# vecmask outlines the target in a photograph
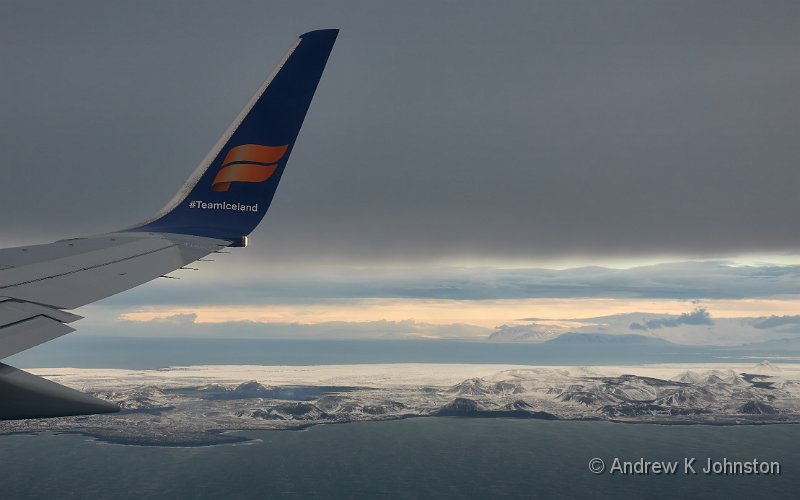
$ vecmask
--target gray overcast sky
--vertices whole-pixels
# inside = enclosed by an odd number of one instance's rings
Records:
[[[478,257],[485,259],[670,255],[706,256],[754,251],[791,251],[799,249],[800,159],[800,3],[712,1],[557,1],[549,2],[265,2],[0,2],[0,148],[2,163],[0,240],[7,245],[113,230],[139,221],[162,206],[192,171],[297,35],[310,29],[340,27],[342,31],[271,210],[254,236],[253,258],[267,253],[275,261],[379,262]]]

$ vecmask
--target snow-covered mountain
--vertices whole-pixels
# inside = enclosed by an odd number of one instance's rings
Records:
[[[124,372],[120,371],[64,369],[63,379],[54,368],[47,372],[61,382],[72,382],[105,399],[119,403],[122,413],[48,420],[47,430],[77,430],[117,442],[156,443],[207,443],[242,439],[219,431],[245,429],[291,429],[314,424],[431,416],[561,419],[597,419],[632,422],[733,424],[748,423],[800,423],[800,365],[776,365],[765,361],[748,365],[676,365],[528,367],[522,366],[496,367],[481,365],[364,365],[321,367],[208,367]],[[42,428],[39,421],[0,421],[0,433],[29,432]],[[295,384],[300,377],[307,377],[304,385]]]

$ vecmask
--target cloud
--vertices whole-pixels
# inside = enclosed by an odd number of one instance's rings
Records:
[[[684,313],[677,317],[667,317],[648,320],[643,323],[634,322],[630,324],[630,330],[649,330],[663,328],[670,328],[682,325],[714,325],[714,322],[706,309],[702,308],[697,308],[689,313]]]
[[[159,317],[155,317],[148,321],[151,323],[166,325],[190,325],[195,323],[197,319],[197,313],[179,313],[171,315]]]
[[[758,320],[753,322],[753,327],[760,329],[768,329],[791,325],[800,325],[800,315],[788,316],[777,316],[773,315],[765,319]]]
[[[798,295],[800,288],[800,265],[737,265],[731,261],[703,261],[672,262],[621,269],[595,266],[563,269],[474,267],[435,267],[423,266],[407,268],[380,267],[362,268],[339,267],[318,269],[280,270],[268,267],[268,263],[245,272],[226,266],[223,272],[208,263],[201,273],[180,270],[176,275],[186,279],[153,282],[102,301],[109,305],[142,306],[153,304],[171,304],[204,305],[217,304],[312,303],[327,299],[356,300],[367,298],[392,298],[458,300],[494,300],[540,298],[588,298],[671,299],[692,301],[698,299],[729,300]]]
[[[627,302],[627,312],[608,314],[617,309],[612,301],[599,301],[595,310],[600,316],[576,318],[567,314],[575,311],[555,309],[551,312],[567,313],[555,317],[566,318],[542,320],[527,324],[497,321],[493,327],[470,323],[470,320],[437,322],[431,318],[358,320],[333,320],[313,321],[317,318],[308,317],[305,321],[258,321],[238,319],[207,321],[201,308],[196,313],[152,312],[148,315],[133,315],[134,320],[119,320],[127,313],[123,310],[94,305],[79,312],[87,317],[79,323],[78,335],[92,336],[157,337],[304,339],[460,339],[487,340],[494,333],[491,340],[544,341],[563,333],[608,334],[631,333],[630,325],[637,321],[643,328],[649,321],[650,331],[639,331],[677,344],[696,345],[736,345],[797,336],[800,331],[796,326],[762,322],[769,318],[763,313],[748,315],[748,310],[726,310],[717,303],[706,303],[700,311],[685,312],[687,302],[673,302],[671,308],[663,308],[665,302],[642,301],[635,304],[649,308],[633,310]],[[498,318],[521,318],[521,314],[510,314],[503,308]],[[456,312],[469,311],[472,304],[467,300]],[[492,311],[482,309],[474,318],[483,318]],[[797,310],[798,304],[794,302],[787,309]],[[767,304],[775,307],[775,300]],[[539,313],[530,316],[542,317]]]
[[[226,321],[211,323],[195,322],[196,314],[178,314],[162,317],[156,317],[143,321],[120,320],[115,322],[114,330],[116,334],[123,335],[232,338],[312,339],[388,339],[423,338],[486,338],[492,330],[481,326],[465,324],[432,324],[411,320],[389,321],[385,320],[369,321],[328,321],[310,324],[278,322],[242,321]],[[96,334],[95,330],[105,330],[107,326],[97,328],[90,323],[87,328],[81,328],[83,333],[89,335]]]

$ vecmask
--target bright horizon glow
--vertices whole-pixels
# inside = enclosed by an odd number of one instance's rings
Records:
[[[566,320],[592,318],[628,313],[680,314],[688,312],[697,307],[704,307],[713,317],[726,318],[796,315],[800,309],[800,298],[784,298],[690,301],[673,299],[553,298],[488,300],[376,299],[326,300],[311,304],[267,304],[260,306],[175,306],[149,307],[118,315],[120,320],[138,322],[166,320],[178,315],[196,314],[195,323],[220,323],[242,321],[269,323],[284,323],[313,324],[338,321],[346,322],[399,321],[411,320],[429,324],[467,324],[493,328],[503,324],[530,323],[523,318],[537,318],[552,322],[562,322]]]

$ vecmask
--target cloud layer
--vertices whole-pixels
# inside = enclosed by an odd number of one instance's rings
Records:
[[[364,268],[336,267],[286,271],[269,266],[244,265],[242,270],[231,269],[227,261],[203,264],[202,272],[181,271],[173,274],[182,280],[160,280],[103,301],[111,305],[185,304],[204,305],[208,304],[235,305],[375,298],[392,299],[483,300],[605,298],[680,300],[729,300],[796,296],[800,290],[800,265],[739,265],[724,261],[696,261],[668,263],[621,269],[590,267],[563,269],[524,268],[520,269],[431,267],[401,268],[382,267]],[[229,260],[241,260],[241,254],[224,256]],[[255,264],[252,256],[245,256],[245,264]]]

